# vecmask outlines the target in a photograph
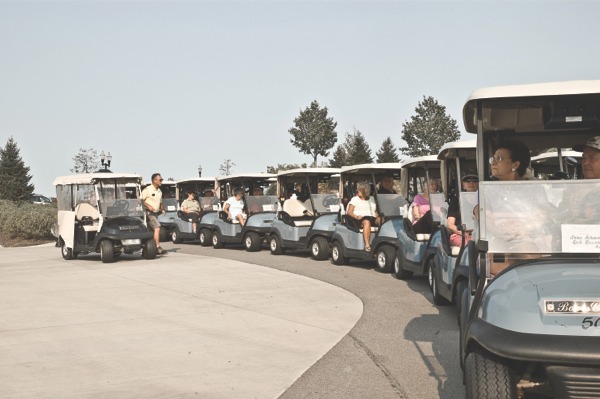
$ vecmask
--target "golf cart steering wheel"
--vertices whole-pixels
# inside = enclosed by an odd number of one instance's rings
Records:
[[[114,204],[113,205],[114,207],[118,207],[123,212],[128,210],[129,208],[129,201],[125,200],[116,200]]]
[[[325,197],[324,197],[322,201],[322,203],[325,208],[329,208],[329,206],[334,205],[338,205],[340,201],[338,197],[335,195],[329,195]]]

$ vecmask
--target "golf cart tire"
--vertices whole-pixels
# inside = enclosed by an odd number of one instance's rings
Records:
[[[281,244],[281,241],[277,235],[274,234],[270,236],[269,241],[269,247],[271,254],[276,255],[281,255],[285,252]]]
[[[436,276],[435,271],[436,270],[432,269],[432,291],[433,301],[435,305],[440,306],[446,306],[450,304],[450,302],[439,293],[438,284],[438,280]]]
[[[434,271],[432,267],[433,261],[429,260],[428,260],[426,264],[426,272],[428,285],[430,289],[431,292],[433,292],[433,282],[434,280],[433,275]]]
[[[464,279],[460,279],[456,285],[455,298],[455,302],[457,310],[456,315],[457,313],[457,323],[460,324],[461,311],[462,303],[462,298],[463,290],[464,292],[467,288],[467,281]]]
[[[510,399],[517,398],[517,388],[514,373],[502,360],[480,349],[468,354],[465,365],[466,399]]]
[[[72,248],[69,248],[65,246],[64,241],[63,243],[61,239],[61,252],[63,259],[68,260],[72,260],[76,258],[78,254],[78,253],[73,251]]]
[[[319,236],[312,240],[310,245],[311,253],[311,257],[315,260],[326,260],[329,256],[329,244],[326,238]]]
[[[157,247],[156,243],[154,239],[150,239],[146,241],[146,245],[143,252],[143,255],[145,259],[150,260],[155,259],[157,255]]]
[[[260,250],[261,246],[261,240],[259,234],[255,232],[251,231],[247,233],[245,237],[244,242],[245,247],[248,252],[255,252]]]
[[[110,263],[114,262],[115,257],[113,244],[112,241],[108,240],[109,239],[105,239],[100,242],[100,249],[101,259],[102,263]]]
[[[378,250],[376,254],[376,270],[381,273],[390,273],[391,269],[394,264],[395,254],[396,250],[389,245],[382,245]]]
[[[414,275],[412,271],[408,271],[403,268],[401,259],[401,255],[396,251],[393,262],[393,267],[392,274],[396,279],[405,280],[410,278]]]
[[[212,245],[212,238],[209,230],[207,229],[201,229],[198,237],[200,242],[200,246],[207,247]]]
[[[171,233],[171,237],[172,241],[174,244],[178,244],[182,243],[183,240],[182,240],[178,230],[177,228],[173,228],[172,232]]]
[[[161,225],[159,232],[159,240],[160,242],[164,242],[168,241],[168,237],[166,229],[162,226]]]
[[[341,246],[341,244],[337,241],[333,243],[331,251],[331,260],[332,264],[340,266],[343,265],[347,264],[348,260],[343,254]]]
[[[215,231],[212,235],[212,244],[214,249],[219,249],[223,247],[223,244],[221,234],[217,231]]]

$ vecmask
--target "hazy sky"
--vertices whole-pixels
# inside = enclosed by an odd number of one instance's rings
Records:
[[[423,95],[432,95],[449,110],[463,132],[461,109],[471,90],[486,86],[600,78],[600,1],[508,2],[400,1],[374,2],[318,1],[166,2],[88,2],[8,2],[0,0],[0,146],[12,135],[32,173],[37,192],[54,196],[53,178],[68,174],[80,146],[113,153],[113,171],[141,173],[146,181],[152,172],[159,171],[166,177],[181,178],[195,176],[200,163],[205,177],[215,175],[224,159],[233,159],[235,173],[265,171],[267,165],[312,161],[291,145],[288,131],[299,111],[316,99],[338,123],[338,142],[355,127],[364,133],[374,153],[388,135],[400,147],[402,123],[410,118]]]

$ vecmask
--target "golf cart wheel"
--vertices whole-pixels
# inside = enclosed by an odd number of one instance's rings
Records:
[[[388,245],[383,245],[376,251],[376,271],[383,273],[390,273],[394,260],[395,256],[395,249]]]
[[[433,262],[432,260],[428,260],[426,264],[427,274],[428,281],[428,285],[431,291],[433,292],[433,280],[434,282],[433,275],[434,271],[433,270]]]
[[[326,260],[329,256],[329,244],[325,237],[316,237],[311,243],[310,247],[311,251],[311,255],[314,260]]]
[[[71,260],[76,258],[77,254],[77,253],[72,250],[72,248],[70,248],[66,247],[65,243],[61,241],[61,251],[62,257],[66,260]]]
[[[459,316],[459,349],[460,357],[459,355],[461,369],[464,371],[465,345],[465,335],[466,327],[468,323],[469,319],[469,300],[470,294],[468,290],[464,290],[462,293],[462,297],[459,299],[461,303],[460,307]]]
[[[456,286],[455,297],[455,302],[457,310],[457,323],[460,324],[460,323],[462,300],[463,290],[464,292],[467,288],[467,281],[463,279],[459,280]]]
[[[405,270],[403,267],[401,257],[399,252],[396,252],[395,255],[393,263],[393,269],[392,273],[394,277],[398,279],[405,280],[411,278],[413,274],[413,272]]]
[[[260,250],[261,244],[261,240],[259,234],[255,232],[251,231],[246,234],[244,241],[245,247],[247,251],[251,252],[255,252]]]
[[[510,399],[517,398],[517,392],[516,379],[514,374],[510,367],[501,359],[482,350],[478,349],[468,355],[465,364],[465,375],[466,395],[467,399]]]
[[[146,241],[146,245],[144,249],[143,254],[144,258],[149,260],[154,259],[156,258],[157,254],[157,247],[156,243],[154,239],[150,239]]]
[[[159,240],[160,242],[164,242],[168,241],[168,239],[167,232],[165,228],[161,226],[159,232]]]
[[[113,262],[115,257],[114,254],[114,249],[113,244],[110,240],[106,239],[105,239],[100,242],[100,249],[101,259],[102,263],[109,263]]]
[[[271,235],[269,239],[269,247],[271,254],[276,255],[280,255],[284,253],[284,250],[281,244],[281,242],[277,235]]]
[[[218,231],[215,231],[212,236],[212,242],[213,248],[218,249],[222,248],[223,246],[221,235]]]
[[[212,243],[212,238],[208,229],[201,229],[199,233],[199,237],[200,245],[206,247],[211,245]]]
[[[181,237],[177,228],[174,228],[171,233],[171,237],[172,241],[174,244],[178,244],[182,243],[182,241]]]
[[[434,304],[440,306],[445,306],[450,304],[450,302],[439,293],[438,284],[438,280],[436,276],[435,271],[434,269],[431,269],[432,288],[432,292],[433,300]]]
[[[343,254],[341,244],[338,242],[334,242],[332,246],[331,253],[331,262],[335,265],[345,265],[348,261],[348,260]]]

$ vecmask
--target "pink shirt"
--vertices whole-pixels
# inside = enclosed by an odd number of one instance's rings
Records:
[[[412,203],[414,207],[418,207],[421,214],[422,215],[426,213],[426,212],[430,210],[430,204],[428,200],[420,194],[419,194],[417,195],[416,195]],[[417,222],[419,220],[415,220],[414,222],[413,220],[413,224]]]

